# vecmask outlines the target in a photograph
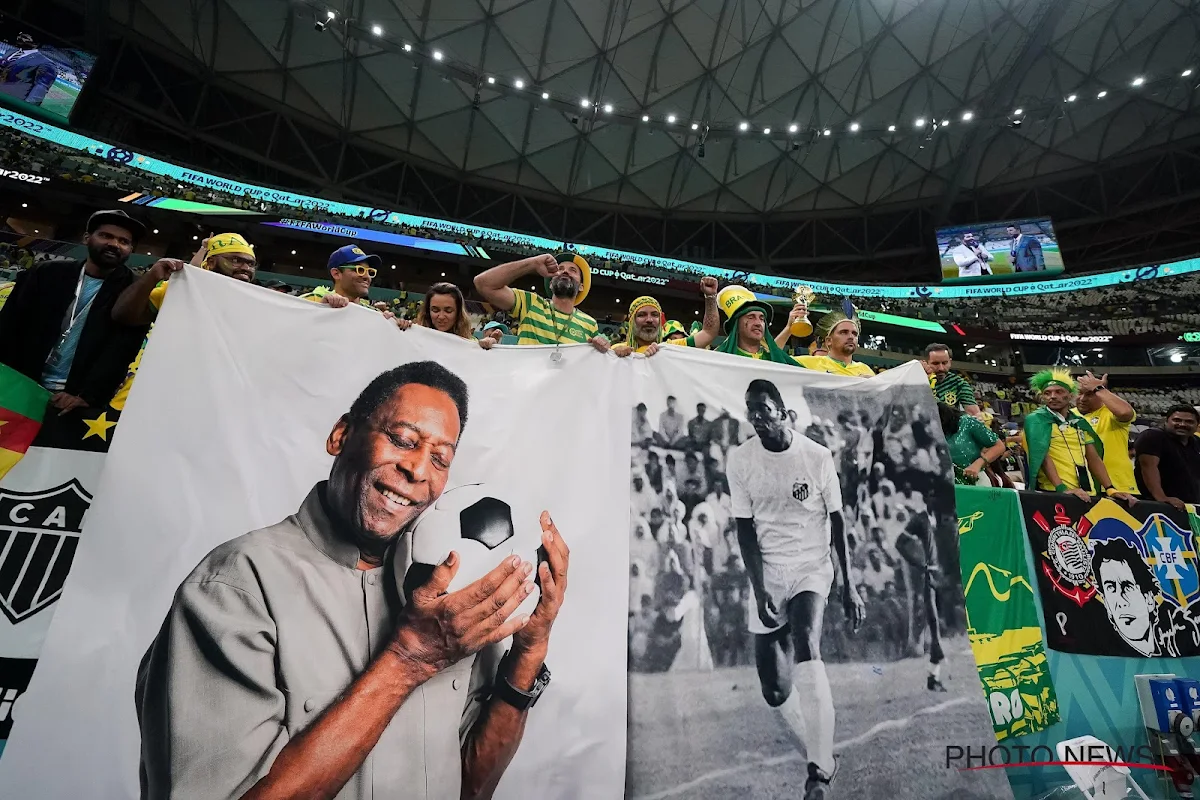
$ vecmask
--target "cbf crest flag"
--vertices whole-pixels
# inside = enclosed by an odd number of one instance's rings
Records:
[[[569,546],[569,586],[552,626],[544,659],[523,679],[515,674],[523,655],[512,642],[497,642],[424,675],[386,719],[369,753],[336,795],[341,800],[400,796],[458,800],[461,780],[499,780],[495,798],[615,798],[623,793],[627,550],[619,531],[627,525],[630,365],[586,347],[479,347],[476,342],[418,327],[404,332],[372,309],[313,304],[189,267],[175,276],[149,343],[86,521],[78,535],[81,490],[66,481],[0,495],[0,537],[21,537],[0,565],[3,616],[27,614],[54,592],[56,559],[78,540],[78,553],[0,763],[0,796],[16,798],[242,797],[286,755],[303,754],[301,736],[370,687],[371,669],[399,670],[388,644],[409,652],[398,632],[415,608],[445,602],[438,591],[415,596],[452,550],[458,554],[448,597],[511,558],[534,563],[549,557],[542,527],[558,529],[550,542]],[[522,731],[496,723],[512,712],[493,691],[503,676],[541,690]],[[483,735],[517,748],[507,767],[470,759]],[[515,613],[539,616],[549,584],[539,576]],[[0,715],[7,713],[8,684],[0,683]],[[472,604],[471,621],[497,613]],[[39,564],[44,580],[25,580]]]
[[[1048,642],[1053,649],[1077,653],[1139,657],[1183,657],[1200,655],[1200,584],[1195,533],[1189,515],[1162,504],[1140,502],[1130,510],[1106,498],[1091,508],[1066,495],[1022,494],[1025,525],[1036,560]]]
[[[998,741],[1043,730],[1059,720],[1058,704],[1050,676],[1031,582],[1026,568],[1025,545],[1018,494],[1011,490],[956,486],[956,495],[961,569],[965,596],[968,634]]]

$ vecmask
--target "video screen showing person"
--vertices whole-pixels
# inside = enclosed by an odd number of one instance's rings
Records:
[[[944,282],[982,282],[1009,279],[1043,278],[1063,271],[1064,265],[1051,220],[1045,217],[980,223],[941,228],[936,232]]]
[[[45,35],[11,17],[0,14],[0,102],[18,112],[51,117],[67,123],[71,111],[95,64],[96,56],[78,49],[59,46],[46,40]]]

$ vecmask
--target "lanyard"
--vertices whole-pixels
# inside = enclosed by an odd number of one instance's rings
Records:
[[[61,335],[59,346],[66,341],[73,328],[80,318],[85,315],[95,298],[95,292],[82,309],[78,307],[86,272],[86,265],[81,271],[75,289],[72,302],[64,318],[64,329]]]

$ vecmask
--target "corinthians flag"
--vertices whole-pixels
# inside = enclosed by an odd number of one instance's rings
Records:
[[[1056,650],[1086,654],[1137,657],[1183,657],[1200,655],[1200,575],[1192,516],[1163,504],[1140,502],[1130,510],[1107,498],[1090,507],[1075,498],[1058,495],[1022,493],[1023,517],[1034,555],[1049,647]]]

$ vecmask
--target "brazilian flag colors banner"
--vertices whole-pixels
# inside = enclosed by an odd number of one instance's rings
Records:
[[[1058,706],[1047,663],[1034,594],[1026,566],[1025,543],[1021,525],[1021,508],[1017,491],[960,486],[956,487],[960,559],[966,606],[968,634],[998,741],[1043,730],[1059,721]]]
[[[1200,655],[1200,575],[1198,571],[1196,536],[1189,515],[1162,504],[1141,502],[1129,509],[1107,498],[1091,506],[1065,495],[1022,493],[1024,523],[1035,558],[1049,647],[1056,650],[1084,654],[1135,657],[1184,657]]]

